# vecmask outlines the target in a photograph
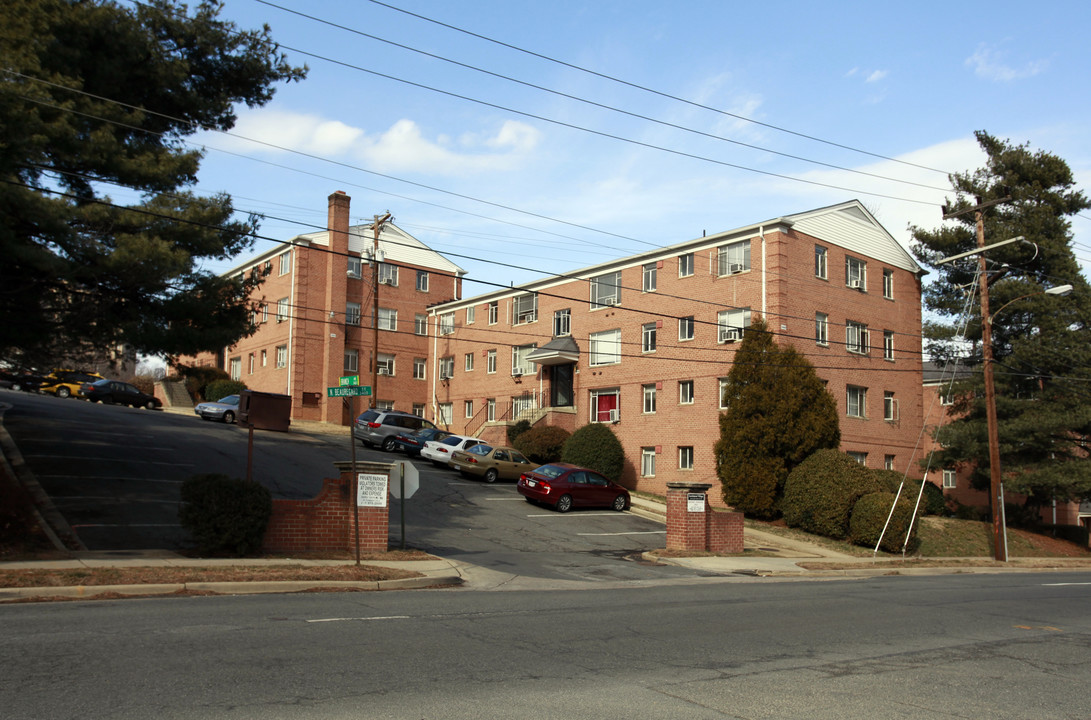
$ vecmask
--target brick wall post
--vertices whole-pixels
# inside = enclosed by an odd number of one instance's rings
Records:
[[[743,538],[743,515],[737,512],[713,512],[708,502],[707,492],[713,485],[706,483],[682,482],[667,482],[667,549],[700,550],[728,554],[742,554],[744,549]]]

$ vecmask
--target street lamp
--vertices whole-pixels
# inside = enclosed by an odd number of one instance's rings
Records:
[[[1072,291],[1072,286],[1067,284],[1021,296],[1009,301],[992,313],[985,315],[982,327],[982,335],[987,426],[989,447],[990,482],[995,560],[1003,562],[1008,561],[1005,524],[1003,519],[1004,499],[1000,462],[998,428],[993,369],[992,334],[992,324],[998,314],[1014,302],[1039,295],[1066,295]],[[982,314],[988,313],[987,294],[982,295]],[[982,286],[987,287],[984,280]]]

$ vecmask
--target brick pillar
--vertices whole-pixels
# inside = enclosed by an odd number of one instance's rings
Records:
[[[351,517],[352,507],[358,514],[359,536],[359,548],[361,552],[388,551],[389,507],[389,485],[393,465],[386,463],[357,461],[355,471],[359,474],[387,476],[387,492],[383,497],[383,505],[379,507],[356,506],[357,496],[349,497],[350,521],[346,530],[346,546],[351,549],[356,537],[356,519]],[[354,487],[353,467],[351,462],[340,461],[333,464],[340,470],[342,479],[350,489]]]
[[[696,550],[706,550],[708,545],[707,516],[711,509],[707,501],[707,492],[713,485],[706,483],[678,482],[667,482],[667,549]],[[699,501],[700,511],[690,512],[690,494],[701,496]]]

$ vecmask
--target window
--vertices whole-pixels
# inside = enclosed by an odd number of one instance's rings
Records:
[[[620,419],[619,390],[615,389],[591,391],[591,422],[615,422]]]
[[[656,401],[657,385],[653,383],[653,384],[642,385],[643,393],[643,413],[648,414],[652,414],[656,412]]]
[[[285,275],[291,271],[291,251],[289,250],[279,255],[279,275]]]
[[[496,350],[487,350],[487,373],[492,374],[496,373],[497,369],[497,354]]]
[[[957,475],[955,469],[944,469],[942,472],[942,484],[944,489],[957,489]]]
[[[379,308],[379,321],[378,328],[382,330],[397,331],[397,309]]]
[[[718,333],[718,343],[733,342],[742,339],[743,330],[751,324],[751,313],[750,308],[740,308],[719,312],[717,317]]]
[[[498,321],[498,301],[493,301],[488,304],[488,325],[495,325]]]
[[[487,414],[487,421],[495,421],[496,417],[496,402],[495,398],[489,398],[486,400]]]
[[[453,377],[454,358],[450,356],[440,358],[439,363],[439,376],[441,380]]]
[[[269,314],[268,305],[262,304],[260,311],[261,311],[261,318],[260,323],[267,323]]]
[[[645,477],[655,477],[655,468],[656,452],[654,447],[645,447],[641,449],[641,475]]]
[[[694,401],[694,381],[689,380],[679,382],[679,400],[680,404],[692,404]]]
[[[379,284],[397,286],[398,284],[398,266],[380,262],[378,266],[378,280]]]
[[[238,357],[229,359],[229,371],[231,379],[237,381],[241,379],[241,357]]]
[[[895,470],[895,464],[896,456],[888,454],[884,456],[884,468],[888,470]]]
[[[861,465],[866,466],[867,464],[867,452],[851,451],[847,451],[847,454],[854,460]]]
[[[519,396],[512,397],[512,417],[518,419],[528,413],[530,413],[537,409],[537,406],[534,395],[530,393],[525,393]]]
[[[620,304],[621,296],[621,272],[617,271],[592,278],[590,282],[591,296],[591,310]]]
[[[380,411],[390,411],[394,409],[394,405],[393,401],[389,400],[376,400],[376,409]]]
[[[851,288],[866,291],[866,262],[852,257],[846,257],[846,285]]]
[[[883,297],[887,299],[893,299],[893,270],[885,268],[883,270]]]
[[[474,324],[475,320],[476,312],[476,307],[472,306],[466,308],[466,318],[465,322],[467,325]]]
[[[657,329],[658,322],[654,322],[642,325],[642,352],[647,353],[656,351]]]
[[[828,255],[826,247],[815,245],[815,267],[814,271],[817,278],[824,279],[828,279]]]
[[[680,341],[694,340],[694,317],[692,316],[685,317],[679,318],[678,329],[678,336]]]
[[[473,352],[465,353],[464,362],[464,370],[468,372],[474,370],[474,366],[475,356]]]
[[[679,277],[686,277],[694,275],[694,257],[693,253],[687,253],[679,256]]]
[[[719,247],[717,253],[717,274],[721,276],[747,271],[751,269],[751,242],[746,240]]]
[[[819,312],[815,315],[815,336],[816,344],[826,346],[828,345],[828,314]]]
[[[437,407],[437,422],[445,426],[450,426],[453,419],[453,403],[448,402],[446,403],[439,403]]]
[[[654,292],[657,288],[657,263],[651,263],[643,265],[642,270],[643,282],[642,286],[644,292]]]
[[[416,289],[421,292],[429,292],[429,274],[427,271],[417,270],[416,275]]]
[[[898,420],[898,404],[893,392],[885,391],[884,394],[884,420],[888,422],[893,422]]]
[[[679,464],[678,466],[680,470],[693,470],[694,455],[692,446],[681,446],[678,448],[679,454]]]
[[[414,358],[413,371],[413,378],[416,379],[422,380],[426,379],[426,358]]]
[[[869,337],[867,325],[852,321],[847,321],[846,326],[846,350],[851,353],[866,354],[869,352]]]
[[[267,367],[267,352],[264,348],[261,351],[261,367]]]
[[[414,331],[416,335],[426,335],[428,324],[427,316],[422,314],[415,314],[415,322]]]
[[[412,413],[420,417],[423,417],[426,409],[426,407],[424,404],[420,404],[414,403],[412,406]]]
[[[566,336],[570,335],[571,309],[563,309],[554,312],[553,335],[556,337]]]
[[[276,368],[283,368],[287,366],[288,353],[287,352],[287,345],[280,345],[275,348],[276,358]]]
[[[729,405],[727,397],[728,378],[718,378],[718,385],[719,409],[724,410],[728,409]]]
[[[256,359],[255,353],[248,353],[248,374],[253,374],[255,369]]]
[[[362,276],[362,262],[360,257],[349,257],[347,260],[347,276],[354,279],[360,279]]]
[[[513,324],[517,325],[529,323],[537,321],[538,305],[538,297],[536,293],[527,293],[513,298]]]
[[[354,373],[358,372],[359,364],[359,354],[358,350],[352,349],[346,349],[344,353],[344,369],[346,373]]]
[[[361,317],[361,306],[359,303],[350,302],[346,303],[345,320],[346,324],[349,325],[359,326]]]
[[[526,345],[512,347],[512,372],[513,376],[519,376],[529,374],[534,374],[536,371],[534,364],[527,360],[527,356],[536,348],[536,344],[530,344]]]
[[[889,330],[884,330],[883,335],[883,360],[894,361],[894,332]]]
[[[867,388],[851,385],[847,387],[847,415],[851,417],[866,418],[866,400]]]
[[[621,346],[620,329],[590,334],[590,366],[596,366],[620,363],[621,358],[620,353]]]
[[[455,315],[452,311],[451,313],[445,313],[439,316],[439,331],[440,335],[446,335],[454,333],[455,329]]]
[[[378,375],[391,376],[395,376],[395,355],[381,353],[377,355],[377,362],[376,366]]]
[[[278,323],[283,322],[289,318],[289,298],[285,297],[278,300],[277,303],[277,307],[276,322]]]
[[[472,418],[474,415],[474,404],[472,400],[466,400],[464,403],[464,418]]]
[[[945,392],[941,392],[939,397],[941,405],[945,406],[949,406],[954,404],[954,396],[951,394]]]

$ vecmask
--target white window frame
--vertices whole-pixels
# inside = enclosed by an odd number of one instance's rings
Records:
[[[679,470],[694,470],[694,450],[693,446],[678,446]]]
[[[884,391],[884,420],[887,422],[896,422],[899,418],[899,413],[898,402],[894,392],[890,391]]]
[[[590,422],[597,423],[613,422],[620,419],[620,388],[612,388],[591,390],[590,393],[591,402],[589,403],[591,413]],[[599,417],[600,413],[598,409],[599,398],[614,396],[616,399],[613,415],[601,418]]]
[[[472,399],[464,401],[464,417],[468,419],[473,418],[474,414],[474,404]]]
[[[464,370],[468,372],[474,370],[475,353],[470,352],[465,354],[464,359]]]
[[[679,404],[688,405],[693,404],[695,392],[693,380],[684,380],[679,382]]]
[[[429,272],[422,270],[416,270],[416,290],[422,292],[429,293]]]
[[[815,338],[816,344],[823,346],[828,346],[829,342],[828,333],[828,314],[819,312],[816,312],[815,319]]]
[[[229,375],[232,380],[239,381],[241,380],[242,368],[242,361],[241,356],[229,359]]]
[[[884,456],[884,469],[891,470],[895,470],[896,456],[888,454]]]
[[[359,351],[355,349],[345,349],[344,354],[344,371],[347,373],[356,373],[359,369]]]
[[[278,323],[283,322],[289,319],[289,297],[285,297],[278,299],[277,303],[276,322]]]
[[[486,400],[487,412],[486,416],[488,421],[492,422],[496,420],[496,402],[495,398],[487,398]]]
[[[378,281],[380,285],[389,285],[394,287],[398,287],[398,266],[380,262],[378,265]]]
[[[621,332],[619,328],[595,333],[591,333],[589,339],[589,365],[593,367],[617,364],[621,363]]]
[[[414,358],[413,373],[413,379],[422,380],[426,380],[427,358]]]
[[[854,321],[846,321],[846,348],[847,352],[855,354],[868,355],[870,350],[868,325]]]
[[[553,337],[558,337],[569,336],[571,333],[571,310],[569,308],[554,311]]]
[[[868,453],[859,451],[845,451],[849,456],[859,464],[866,467],[867,465],[867,459]]]
[[[957,471],[954,469],[942,469],[942,489],[957,489]]]
[[[378,375],[395,377],[395,355],[384,353],[377,354],[376,369]]]
[[[289,273],[291,270],[291,250],[289,250],[279,255],[279,275],[282,276]]]
[[[452,424],[453,418],[453,403],[449,402],[444,403],[438,403],[437,408],[437,424],[441,424],[448,427]]]
[[[354,279],[362,279],[362,259],[359,257],[353,257],[351,256],[347,258],[347,276]]]
[[[725,392],[729,381],[727,377],[718,378],[718,409],[722,411],[727,410],[729,406],[725,401]]]
[[[884,330],[883,335],[883,359],[889,361],[894,361],[894,343],[895,335],[893,331],[889,330]]]
[[[657,383],[642,385],[643,405],[643,414],[655,414],[657,410],[656,408],[657,400]]]
[[[641,447],[641,477],[655,477],[656,471],[656,451],[654,447]]]
[[[815,276],[820,279],[828,280],[828,251],[826,247],[819,245],[815,245]]]
[[[657,336],[658,322],[642,324],[641,329],[641,347],[642,353],[651,353],[656,351],[657,347]]]
[[[846,388],[846,416],[856,418],[867,419],[867,388],[862,386],[848,385]]]
[[[694,253],[685,253],[678,256],[679,264],[678,276],[681,278],[684,277],[689,277],[694,275],[695,261]]]
[[[455,312],[450,312],[448,313],[444,313],[439,316],[439,335],[448,335],[455,332]]]
[[[721,277],[751,270],[751,241],[749,239],[717,247],[717,275]]]
[[[267,350],[262,348],[261,353],[261,367],[267,367]]]
[[[694,316],[680,317],[678,323],[678,338],[680,342],[693,340],[695,336],[695,331]]]
[[[535,343],[512,347],[512,372],[513,376],[531,375],[536,374],[535,364],[527,360],[527,356],[538,346]]]
[[[397,331],[397,310],[390,308],[379,308],[379,318],[378,327],[380,330]]]
[[[453,377],[454,367],[454,356],[446,356],[439,359],[439,377],[441,380]]]
[[[621,284],[622,280],[620,270],[597,276],[590,279],[590,301],[592,310],[619,305],[621,301]]]
[[[283,368],[287,367],[287,363],[288,349],[287,345],[278,345],[276,348],[276,358],[275,360],[277,368]]]
[[[866,261],[850,256],[846,256],[846,286],[863,292],[867,292],[867,265]]]
[[[346,302],[345,320],[346,325],[359,326],[361,319],[361,304],[353,302]]]
[[[538,297],[537,293],[525,293],[512,298],[512,325],[521,325],[536,322],[538,318]]]
[[[428,319],[427,315],[421,314],[415,314],[414,333],[421,336],[427,335],[428,331]]]
[[[487,351],[487,361],[486,370],[487,374],[495,374],[497,371],[497,352],[494,348]]]
[[[731,336],[736,335],[738,340],[742,339],[743,332],[751,325],[751,308],[737,308],[721,311],[717,314],[717,340],[718,344],[729,342]],[[738,333],[729,333],[733,328]]]
[[[893,269],[887,268],[883,268],[883,298],[893,300],[894,298],[893,291],[894,273]]]
[[[498,317],[499,305],[498,301],[489,302],[487,307],[488,313],[488,325],[494,325],[498,323]]]
[[[657,289],[657,276],[658,262],[653,262],[642,265],[642,286],[643,292],[655,292]]]
[[[476,315],[476,306],[471,306],[466,308],[466,315],[465,324],[470,325],[475,323]]]

